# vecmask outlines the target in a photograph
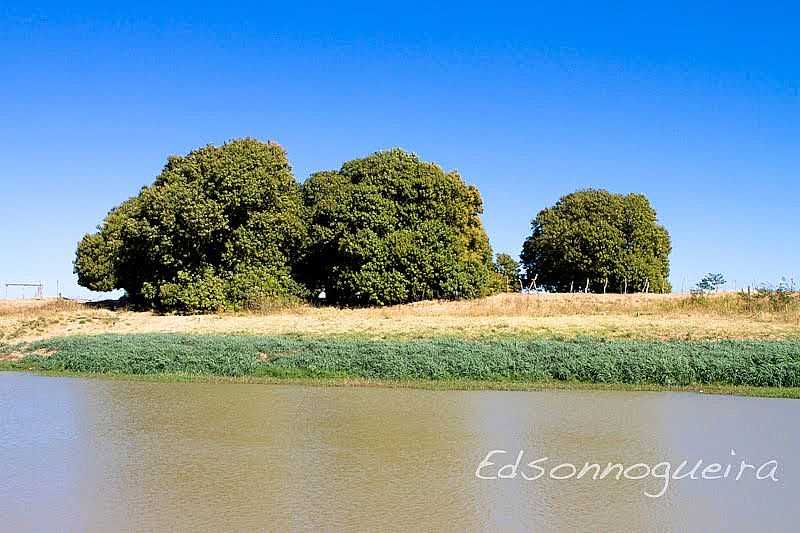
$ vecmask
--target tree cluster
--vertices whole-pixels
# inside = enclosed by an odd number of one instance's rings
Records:
[[[619,195],[600,190],[583,190],[564,196],[552,207],[542,210],[532,222],[532,233],[523,245],[521,266],[509,254],[499,254],[494,262],[489,241],[480,220],[482,201],[478,189],[465,183],[459,175],[397,148],[344,163],[339,170],[317,172],[301,185],[295,178],[282,146],[241,138],[218,147],[206,146],[181,157],[172,156],[154,182],[108,213],[97,232],[85,235],[78,245],[74,265],[80,285],[96,291],[124,290],[131,304],[156,310],[189,313],[253,308],[325,295],[326,302],[338,305],[388,305],[432,299],[472,298],[503,291],[518,291],[529,280],[554,291],[583,290],[602,292],[668,291],[670,239],[645,196],[637,194]],[[522,266],[528,279],[523,282]]]
[[[87,234],[79,243],[74,264],[80,285],[100,292],[123,288],[132,304],[164,311],[193,312],[249,308],[280,300],[305,298],[324,290],[328,302],[347,305],[384,305],[438,298],[450,299],[475,297],[489,293],[492,268],[490,244],[479,218],[483,205],[477,188],[465,184],[459,176],[397,148],[345,163],[340,170],[316,173],[303,186],[294,178],[284,150],[276,144],[241,138],[218,147],[207,146],[182,157],[171,157],[153,184],[111,211],[94,234]]]

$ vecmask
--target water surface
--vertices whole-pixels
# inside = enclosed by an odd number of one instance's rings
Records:
[[[798,519],[800,401],[665,393],[548,391],[538,392],[456,391],[186,383],[164,383],[48,377],[17,373],[0,373],[0,529],[8,531],[43,530],[379,530],[532,530],[635,531],[646,530],[796,530]],[[756,466],[776,458],[778,482],[756,480],[753,472],[739,480],[674,480],[661,498],[648,498],[643,492],[657,493],[664,481],[651,477],[641,480],[547,479],[477,479],[475,469],[491,449],[508,450],[480,473],[490,475],[524,451],[523,463],[548,456],[546,469],[561,463],[679,464],[682,460],[739,464],[741,458]]]

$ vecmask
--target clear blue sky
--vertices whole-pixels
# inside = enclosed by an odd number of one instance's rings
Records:
[[[484,222],[495,250],[518,254],[532,216],[564,194],[585,186],[647,194],[672,236],[672,282],[677,290],[707,271],[719,271],[738,283],[776,282],[783,276],[800,275],[800,9],[788,3],[600,3],[450,4],[367,3],[363,4],[264,2],[253,3],[143,2],[109,3],[1,3],[0,10],[0,281],[43,280],[52,294],[59,279],[66,296],[92,295],[77,285],[71,266],[76,242],[99,223],[107,211],[154,179],[168,156],[243,135],[276,140],[286,148],[298,178],[379,149],[400,146],[460,173],[483,192]]]

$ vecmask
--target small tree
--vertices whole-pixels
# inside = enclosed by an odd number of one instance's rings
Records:
[[[724,285],[726,282],[723,275],[719,273],[708,273],[698,282],[696,287],[699,291],[706,292],[717,292],[720,286]]]
[[[499,253],[496,257],[494,265],[496,272],[503,278],[504,292],[518,292],[521,290],[520,281],[520,264],[508,254],[504,253]]]

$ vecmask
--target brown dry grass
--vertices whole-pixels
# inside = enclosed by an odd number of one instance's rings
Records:
[[[344,309],[301,306],[258,314],[222,314],[195,316],[158,315],[148,312],[114,311],[69,301],[48,300],[0,301],[0,343],[8,344],[65,335],[109,333],[135,333],[154,332],[239,334],[392,337],[414,337],[453,336],[471,338],[502,336],[521,336],[541,338],[571,338],[585,336],[606,338],[663,339],[767,339],[800,338],[800,299],[795,298],[781,307],[748,301],[734,294],[725,294],[697,299],[684,295],[637,294],[633,295],[549,294],[534,295],[502,294],[478,300],[453,302],[427,302],[384,308]]]

